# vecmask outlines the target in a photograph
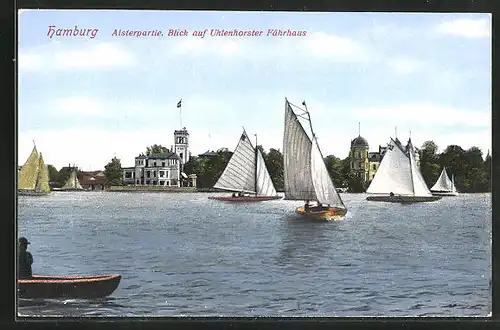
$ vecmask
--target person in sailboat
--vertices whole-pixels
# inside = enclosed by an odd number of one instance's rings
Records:
[[[310,208],[309,204],[309,200],[306,200],[304,207],[305,212],[306,211],[309,211]]]
[[[236,197],[236,193],[233,193],[232,196],[234,199]]]
[[[31,253],[27,249],[29,242],[25,237],[20,237],[18,241],[19,242],[18,249],[18,279],[26,279],[32,277],[32,271],[33,257]]]
[[[391,191],[389,195],[391,196],[389,197],[394,197],[394,193],[392,192]]]

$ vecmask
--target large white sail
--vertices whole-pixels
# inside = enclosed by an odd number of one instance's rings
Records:
[[[256,185],[257,195],[264,196],[276,196],[277,193],[266,166],[265,161],[261,152],[257,147],[257,160],[256,169],[257,173],[256,178]]]
[[[70,189],[74,189],[83,190],[83,188],[80,183],[77,177],[77,173],[74,169],[71,174],[70,176],[67,180],[65,184],[61,189],[63,190]]]
[[[393,139],[391,138],[385,153],[372,181],[366,192],[370,194],[388,194],[392,193],[400,195],[414,195],[414,191],[412,179],[412,172],[409,157]]]
[[[449,178],[446,172],[446,168],[444,166],[443,169],[438,179],[434,185],[432,186],[430,190],[433,191],[439,192],[439,191],[443,192],[454,191],[454,186],[450,179]]]
[[[288,101],[285,102],[285,120],[283,150],[284,164],[284,177],[285,199],[292,200],[304,200],[317,201],[323,204],[329,204],[332,206],[345,207],[330,177],[324,162],[323,157],[316,139],[312,142],[291,107]]]
[[[22,167],[18,174],[18,189],[29,190],[34,190],[36,186],[37,180],[39,173],[39,155],[35,146],[31,153],[26,162]]]
[[[329,204],[332,206],[344,206],[342,201],[331,179],[327,169],[324,162],[324,159],[320,151],[319,146],[315,138],[314,140],[311,152],[311,174],[313,185],[315,189],[316,195],[316,200],[323,204]]]
[[[45,193],[50,192],[49,180],[48,169],[44,162],[43,157],[41,152],[39,155],[39,167],[37,180],[35,190],[39,192],[43,192]]]
[[[255,151],[246,133],[244,131],[234,152],[222,174],[214,186],[214,188],[225,190],[238,192],[255,193],[255,169],[256,171]]]
[[[285,121],[283,147],[284,169],[284,181],[285,199],[290,200],[316,200],[316,195],[312,180],[311,169],[311,153],[312,145],[311,141],[304,130],[297,117],[291,108],[290,104],[286,100],[285,111]]]
[[[411,165],[411,169],[413,186],[414,196],[432,196],[432,195],[427,186],[419,168],[418,167],[414,155],[414,149],[409,142],[410,147],[409,150],[409,158]]]

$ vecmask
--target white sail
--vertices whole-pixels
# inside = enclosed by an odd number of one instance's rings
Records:
[[[432,195],[427,186],[419,168],[418,167],[414,155],[414,150],[410,143],[409,154],[409,158],[411,165],[411,169],[413,186],[414,196],[432,196]]]
[[[455,188],[454,181],[454,176],[452,173],[452,178],[451,182],[452,188],[452,192],[457,193],[456,186]]]
[[[257,158],[256,169],[257,173],[256,178],[256,189],[257,195],[264,196],[276,196],[277,193],[266,166],[265,161],[261,152],[257,147]]]
[[[431,191],[437,191],[435,192],[442,191],[442,192],[453,191],[454,187],[446,172],[446,168],[444,166],[443,169],[438,179],[435,184],[431,187]]]
[[[255,157],[255,151],[246,133],[244,131],[232,156],[222,174],[214,186],[214,188],[225,190],[238,192],[255,193],[255,170],[256,166]]]
[[[311,154],[312,144],[310,140],[288,102],[286,102],[283,148],[284,168],[284,181],[285,199],[290,200],[316,200],[316,195],[312,180],[311,169]]]
[[[313,143],[287,101],[285,102],[285,120],[283,150],[284,164],[284,177],[285,199],[292,200],[304,200],[317,201],[323,204],[329,204],[332,206],[345,207],[330,177],[326,167],[318,144],[315,138]]]
[[[61,189],[63,190],[70,189],[74,189],[83,190],[83,188],[80,183],[77,177],[77,173],[74,169],[71,174],[70,176],[67,180],[65,184]]]
[[[414,192],[412,180],[412,172],[409,157],[393,139],[391,138],[385,153],[372,181],[366,192],[370,194],[390,194],[391,192],[398,195],[414,195]]]
[[[313,185],[315,189],[316,195],[316,200],[323,204],[329,204],[333,206],[343,206],[343,203],[331,179],[327,169],[324,162],[324,159],[320,151],[319,146],[315,138],[314,140],[311,152],[311,174]]]

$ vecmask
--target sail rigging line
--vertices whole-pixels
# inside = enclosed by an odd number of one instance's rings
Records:
[[[254,182],[255,196],[259,195],[258,194],[258,186],[257,188],[258,182],[258,169],[257,164],[258,160],[257,135],[255,132],[255,137],[256,141],[255,146],[255,165],[254,178]]]
[[[409,145],[408,152],[410,153],[409,157],[410,169],[410,175],[412,186],[413,194],[415,194],[415,183],[413,177],[412,157],[411,153],[413,153],[412,146],[413,145]],[[409,143],[411,143],[410,140]]]

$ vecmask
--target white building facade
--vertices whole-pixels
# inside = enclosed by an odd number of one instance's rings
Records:
[[[181,178],[187,179],[187,175],[182,172],[183,165],[189,161],[189,134],[185,128],[174,131],[174,144],[169,152],[151,154],[147,156],[142,154],[136,157],[134,167],[123,168],[123,181],[124,185],[142,185],[165,186],[181,186]]]

